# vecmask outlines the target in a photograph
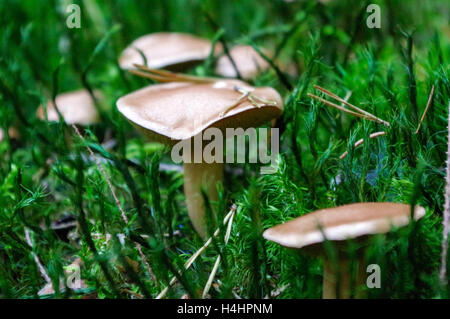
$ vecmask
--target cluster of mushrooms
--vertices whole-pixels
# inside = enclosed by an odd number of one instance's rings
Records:
[[[233,64],[218,43],[213,49],[210,41],[189,34],[160,32],[140,37],[124,50],[119,60],[120,67],[141,75],[146,74],[153,79],[163,83],[151,85],[121,97],[117,102],[117,107],[124,117],[150,140],[172,146],[181,141],[191,141],[206,129],[212,127],[220,129],[257,127],[280,116],[283,111],[283,100],[275,89],[268,87],[254,87],[243,81],[234,79],[237,75],[236,68],[243,79],[251,79],[261,71],[268,69],[269,65],[251,46],[237,45],[230,50]],[[412,209],[409,205],[393,203],[357,203],[309,213],[283,224],[267,229],[262,236],[285,247],[298,249],[323,258],[323,298],[350,298],[351,282],[355,283],[354,287],[360,287],[366,278],[363,255],[365,240],[369,235],[388,232],[391,228],[408,225],[412,219],[419,219],[425,215],[424,208],[417,206]],[[210,200],[218,200],[218,186],[223,180],[223,163],[184,161],[184,189],[189,217],[197,233],[205,239],[206,234],[205,211],[201,189],[205,191]],[[99,119],[97,110],[89,93],[83,90],[58,95],[56,102],[59,112],[68,124],[87,125],[96,123]],[[165,70],[182,71],[208,58],[212,52],[217,56],[216,73],[224,78],[201,78],[173,73]],[[358,262],[355,280],[350,279],[349,257],[344,248],[347,239],[357,239],[361,244],[357,253]],[[45,109],[40,106],[38,113],[39,118],[57,122],[59,116],[53,103],[49,102]],[[338,252],[338,262],[331,261],[324,248],[326,242],[333,242]],[[362,293],[358,292],[352,297],[361,297]],[[190,158],[190,154],[183,154],[183,158]],[[249,94],[259,101],[247,98]]]
[[[222,53],[220,44],[213,48],[210,41],[187,34],[162,32],[148,35],[138,38],[125,50],[120,58],[119,63],[122,68],[134,70],[136,74],[145,76],[144,71],[150,71],[149,77],[165,83],[152,85],[126,95],[117,101],[118,110],[139,130],[150,140],[172,146],[181,141],[188,142],[209,128],[217,128],[223,131],[227,128],[241,128],[256,127],[282,115],[282,98],[273,88],[267,87],[256,88],[240,80],[217,78],[202,78],[178,75],[167,71],[155,71],[163,68],[167,70],[181,71],[207,58],[212,52],[219,55],[216,71],[219,75],[230,78],[236,77],[236,66],[243,78],[249,79],[255,76],[259,70],[265,70],[270,65],[250,46],[235,46],[230,51],[234,66],[228,57]],[[201,189],[205,191],[209,199],[214,201],[218,199],[218,187],[223,181],[223,163],[208,163],[203,158],[198,160],[189,159],[183,163],[184,173],[184,189],[189,216],[197,233],[204,238],[206,234],[205,211]],[[250,94],[258,100],[257,106],[251,99],[242,98],[242,91]],[[190,154],[183,154],[183,158],[191,158]]]
[[[178,142],[190,140],[208,128],[215,127],[224,130],[231,127],[240,128],[256,127],[282,115],[282,98],[273,88],[255,88],[242,81],[233,79],[196,79],[184,80],[171,79],[166,83],[153,85],[124,96],[117,101],[118,110],[136,127],[146,135],[150,140],[172,146]],[[123,52],[119,60],[121,68],[137,72],[136,65],[141,65],[151,70],[163,69],[175,71],[183,71],[207,58],[213,52],[218,56],[216,73],[225,77],[232,78],[236,77],[236,67],[243,79],[251,79],[259,72],[267,69],[269,65],[251,46],[239,45],[232,48],[229,53],[234,63],[224,54],[219,44],[213,49],[210,41],[189,34],[161,32],[143,36],[135,40]],[[217,200],[218,194],[217,187],[223,179],[223,163],[192,162],[184,162],[184,187],[188,212],[193,225],[200,236],[206,237],[205,213],[201,189],[205,190],[209,200]],[[83,126],[95,124],[99,121],[99,114],[91,95],[86,89],[61,94],[56,97],[55,102],[49,101],[46,106],[38,108],[37,115],[41,120],[58,121],[61,115],[67,124],[74,124]],[[257,107],[251,99],[242,99],[243,90],[258,100]],[[155,79],[165,82],[161,73]]]

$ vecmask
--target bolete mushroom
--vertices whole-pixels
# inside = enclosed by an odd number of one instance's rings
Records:
[[[118,109],[127,119],[150,139],[171,146],[180,142],[186,145],[195,144],[196,137],[202,139],[204,131],[208,128],[218,128],[222,134],[228,128],[243,128],[256,127],[281,115],[282,111],[282,100],[279,94],[271,87],[254,88],[244,82],[236,80],[220,80],[215,82],[205,83],[173,82],[149,86],[120,98],[117,102]],[[202,187],[212,201],[217,199],[217,184],[222,182],[223,176],[223,161],[213,161],[203,158],[203,145],[200,146],[200,155],[195,145],[192,152],[184,150],[187,154],[183,154],[184,178],[184,188],[189,216],[195,229],[204,238],[206,234],[205,211],[201,191]]]
[[[367,203],[358,203],[323,209],[307,214],[285,223],[269,228],[263,233],[263,237],[286,247],[301,249],[307,253],[323,258],[323,298],[327,299],[334,298],[351,298],[351,279],[349,265],[349,255],[345,252],[346,240],[357,238],[364,241],[368,235],[386,233],[393,227],[401,227],[409,224],[411,216],[411,205],[395,203],[381,203],[369,202]],[[360,248],[356,253],[358,260],[355,282],[355,288],[361,287],[364,282],[366,272],[363,261],[363,255]],[[338,253],[338,263],[334,264],[325,252],[324,245],[325,240],[332,242]],[[418,206],[414,206],[414,220],[419,219],[425,215],[425,208]],[[355,297],[361,297],[357,290]]]
[[[92,98],[88,91],[84,89],[60,94],[56,96],[56,105],[64,120],[69,125],[73,124],[86,125],[96,124],[99,120],[99,115]],[[54,104],[53,101],[48,101],[46,109],[47,117],[48,121],[55,122],[59,121],[59,116]],[[37,111],[37,116],[44,121],[46,118],[44,107],[40,106]],[[100,96],[100,92],[96,91],[93,93],[97,96]]]
[[[209,55],[211,51],[211,41],[190,34],[180,33],[161,32],[145,35],[140,37],[131,43],[123,52],[119,60],[120,67],[124,69],[130,69],[134,68],[134,64],[144,64],[142,53],[145,57],[148,67],[156,69],[163,68],[175,71],[182,71],[206,59]],[[219,45],[215,47],[219,50]]]
[[[230,50],[230,55],[236,65],[236,67],[243,79],[250,79],[256,76],[260,72],[269,69],[269,63],[261,57],[261,56],[252,46],[248,45],[237,45]],[[224,77],[235,78],[237,77],[237,73],[230,59],[227,55],[223,55],[217,60],[216,69],[216,73]]]

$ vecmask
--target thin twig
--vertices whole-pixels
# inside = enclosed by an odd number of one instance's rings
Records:
[[[335,99],[343,104],[348,106],[354,110],[358,112],[373,118],[376,119],[378,118],[374,116],[374,115],[362,109],[357,107],[350,103],[345,99],[343,99],[338,96],[330,91],[327,90],[317,85],[314,85],[314,89],[315,88],[325,94]]]
[[[429,96],[427,104],[425,109],[423,113],[417,128],[415,132],[416,135],[418,133],[422,123],[427,113],[432,101],[434,93],[434,86],[433,84],[429,95]]]
[[[123,221],[127,224],[129,223],[129,219],[128,219],[124,210],[114,190],[112,184],[103,167],[101,164],[100,160],[96,157],[94,153],[90,147],[86,145],[88,151],[95,162],[97,167],[103,176],[106,181],[109,188],[113,196],[115,202],[121,214]],[[141,258],[149,274],[154,282],[157,282],[156,278],[149,264],[147,259],[142,250],[140,243],[135,243],[135,246],[138,251]],[[72,127],[77,135],[84,141],[84,137],[83,137],[75,124],[72,124]]]
[[[44,279],[47,283],[51,283],[51,280],[42,264],[39,259],[36,253],[32,251],[31,253],[34,259],[35,263],[36,263],[41,274]],[[25,228],[25,237],[26,241],[31,248],[33,249],[33,245],[31,240],[30,233],[28,228]]]
[[[212,239],[218,235],[220,231],[220,228],[217,228],[213,234],[213,236],[208,239],[203,246],[199,249],[188,259],[184,265],[185,270],[187,270],[207,247],[212,243]],[[167,293],[170,287],[177,281],[176,277],[173,277],[170,281],[168,286],[163,289],[158,295],[155,299],[162,299]],[[237,208],[235,204],[233,204],[231,208],[229,213],[224,217],[223,223],[224,225],[230,220],[231,216],[233,216]]]
[[[386,132],[382,131],[378,132],[377,132],[370,134],[369,138],[372,139],[376,138],[380,136],[386,135]],[[355,142],[354,146],[355,148],[362,144],[363,144],[364,140],[365,139],[361,139],[356,142]],[[341,159],[345,158],[348,153],[346,150],[339,158]]]

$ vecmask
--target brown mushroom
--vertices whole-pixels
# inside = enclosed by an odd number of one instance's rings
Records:
[[[16,140],[20,139],[20,133],[15,127],[11,126],[8,130],[8,135],[10,139],[16,139]],[[0,129],[0,142],[2,142],[5,137],[5,133],[3,129]]]
[[[162,68],[169,69],[173,71],[182,71],[206,59],[209,55],[211,51],[211,43],[209,40],[183,33],[177,33],[162,32],[150,34],[140,37],[131,43],[123,52],[119,60],[121,68],[126,69],[130,69],[134,68],[134,64],[144,64],[142,53],[145,57],[148,67],[156,69]],[[220,47],[216,46],[217,50]]]
[[[261,57],[259,53],[250,45],[237,45],[230,50],[230,55],[236,65],[239,72],[243,79],[250,79],[255,77],[260,71],[266,71],[269,67],[269,63]],[[222,55],[217,62],[216,69],[216,73],[224,77],[234,78],[238,77],[236,71],[232,63],[227,55]]]
[[[224,80],[210,83],[197,84],[186,82],[173,82],[149,86],[120,98],[117,102],[118,109],[125,117],[151,140],[172,146],[179,142],[189,145],[195,144],[196,137],[202,138],[205,129],[214,127],[220,129],[222,133],[227,128],[244,128],[255,127],[281,115],[282,111],[282,99],[274,89],[268,87],[254,88],[244,82],[235,80]],[[201,188],[205,189],[207,194],[211,200],[217,200],[217,184],[221,183],[223,178],[223,162],[212,161],[204,159],[202,154],[196,154],[195,150],[190,154],[183,154],[184,176],[184,188],[189,216],[195,229],[203,238],[206,234],[205,211],[201,194]],[[251,100],[242,98],[242,90],[247,91],[262,103],[255,106]]]
[[[278,225],[268,229],[263,233],[264,238],[286,247],[301,249],[315,256],[323,257],[323,298],[349,298],[351,293],[351,282],[349,266],[349,256],[345,253],[346,240],[355,238],[364,239],[369,235],[384,233],[388,232],[392,227],[401,227],[409,224],[411,216],[411,205],[396,203],[367,203],[358,203],[319,210],[302,216],[283,224]],[[361,249],[357,253],[358,262],[356,274],[355,288],[361,287],[364,282],[366,271],[364,267],[363,256]],[[324,248],[325,239],[334,242],[338,255],[338,264],[336,265],[326,256]],[[414,212],[414,220],[419,219],[425,215],[425,208],[415,205]],[[361,293],[357,292],[356,297],[361,297]]]
[[[56,104],[59,111],[67,124],[91,125],[97,123],[99,120],[99,115],[91,96],[87,90],[80,90],[64,93],[56,96]],[[52,100],[47,103],[46,111],[41,105],[37,111],[37,116],[44,121],[46,118],[50,121],[54,122],[59,121],[58,113]],[[100,93],[96,91],[94,94],[100,97]]]

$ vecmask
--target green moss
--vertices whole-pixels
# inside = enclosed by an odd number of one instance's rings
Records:
[[[24,227],[31,230],[34,251],[55,283],[63,273],[63,268],[79,256],[83,260],[82,277],[99,297],[130,297],[129,291],[154,298],[176,273],[179,283],[169,290],[168,296],[177,298],[185,294],[200,296],[218,253],[223,257],[210,295],[214,298],[263,298],[280,289],[275,298],[319,298],[321,294],[321,262],[265,240],[261,236],[264,229],[321,208],[362,201],[388,201],[419,204],[427,208],[427,216],[413,228],[399,229],[385,236],[374,237],[365,257],[382,267],[382,288],[369,291],[370,298],[448,298],[448,288],[441,289],[438,283],[441,247],[447,115],[450,95],[448,21],[449,6],[444,2],[402,1],[374,1],[382,7],[382,29],[366,28],[364,4],[350,1],[331,1],[325,4],[315,1],[206,1],[97,1],[87,8],[81,0],[82,29],[67,29],[65,11],[59,2],[5,0],[0,3],[0,126],[5,133],[12,125],[20,134],[20,139],[7,135],[0,144],[0,297],[35,298],[45,283],[40,274],[24,236]],[[228,245],[222,244],[225,228],[188,271],[182,265],[203,243],[190,225],[184,201],[182,174],[178,168],[158,171],[158,163],[171,164],[168,150],[143,139],[115,109],[117,98],[150,83],[119,69],[116,61],[122,49],[140,35],[161,30],[189,32],[229,44],[249,43],[256,48],[273,47],[278,57],[273,68],[254,79],[256,85],[272,85],[285,99],[285,112],[278,124],[282,131],[280,143],[280,169],[275,174],[259,176],[259,165],[230,165],[220,203],[211,202],[211,208],[223,217],[234,202],[238,207]],[[83,87],[100,89],[105,97],[98,106],[102,112],[102,122],[84,130],[85,141],[79,140],[69,126],[39,120],[35,116],[37,107],[57,94]],[[389,128],[341,113],[309,98],[315,83],[343,97],[350,91],[352,103],[391,123]],[[75,236],[67,242],[61,240],[50,227],[52,222],[68,214],[75,216],[79,223]],[[130,222],[125,223],[108,186],[86,146],[90,147],[101,161]],[[433,102],[418,134],[414,134],[433,84],[435,88]],[[212,75],[214,60],[210,59],[189,72],[200,75]],[[140,244],[157,280],[153,281],[136,249],[136,241]],[[126,234],[123,246],[114,239],[106,241],[106,235]],[[383,130],[388,133],[384,136],[369,141],[369,134]],[[105,147],[105,135],[115,140],[110,149]],[[290,63],[300,75],[284,73]],[[353,143],[362,138],[366,139],[362,146],[353,149]],[[68,291],[55,296],[80,297]],[[128,260],[138,261],[137,270]],[[338,157],[345,151],[349,152],[343,160]]]

